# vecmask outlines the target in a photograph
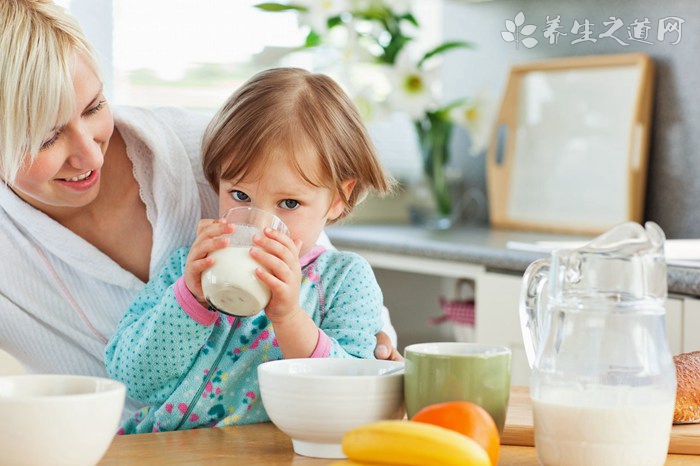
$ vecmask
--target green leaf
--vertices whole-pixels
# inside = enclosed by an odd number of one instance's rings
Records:
[[[469,99],[465,97],[463,98],[457,99],[444,106],[437,110],[440,112],[444,113],[447,119],[449,119],[449,114],[453,109],[458,107],[466,103]]]
[[[330,29],[336,26],[343,24],[343,22],[341,18],[341,16],[332,16],[334,17],[329,17],[327,20],[327,28]]]
[[[308,8],[304,6],[292,4],[285,4],[270,2],[253,5],[256,6],[255,7],[264,11],[273,12],[294,11],[307,12]]]
[[[305,47],[314,47],[320,45],[321,41],[320,37],[314,30],[310,31],[306,38],[305,43]]]
[[[423,65],[425,61],[437,55],[442,54],[450,50],[461,48],[473,48],[474,46],[471,42],[457,41],[449,41],[451,42],[446,42],[427,52],[420,60],[417,65],[419,68]]]
[[[371,5],[370,7],[364,10],[360,10],[352,12],[353,16],[363,19],[372,21],[373,20],[382,22],[386,20],[391,17],[391,13],[386,7],[377,5]]]
[[[407,13],[398,18],[401,20],[405,20],[409,22],[415,26],[415,27],[419,27],[419,24],[416,18],[411,13]]]

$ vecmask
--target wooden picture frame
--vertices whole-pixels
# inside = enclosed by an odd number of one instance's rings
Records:
[[[514,65],[511,69],[487,156],[486,169],[491,223],[493,227],[596,235],[623,221],[643,222],[654,76],[653,63],[647,54],[636,53],[566,58]]]

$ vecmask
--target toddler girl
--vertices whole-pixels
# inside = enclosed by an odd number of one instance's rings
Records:
[[[289,229],[289,235],[267,230],[255,237],[251,257],[261,265],[255,276],[270,288],[271,298],[265,309],[253,317],[237,318],[217,312],[207,307],[201,287],[201,274],[215,262],[210,253],[226,246],[233,227],[220,220],[201,220],[193,246],[175,251],[160,274],[149,282],[121,320],[104,353],[109,376],[126,383],[129,396],[147,404],[127,421],[119,433],[140,433],[269,421],[260,399],[256,366],[265,361],[284,358],[315,357],[347,357],[372,358],[378,332],[382,327],[382,295],[369,264],[357,254],[328,250],[315,244],[325,226],[346,216],[370,190],[383,194],[390,190],[390,181],[384,173],[371,142],[352,102],[331,78],[299,69],[279,68],[258,73],[232,95],[210,122],[203,140],[203,170],[209,182],[219,195],[219,212],[238,206],[254,206],[278,215]]]

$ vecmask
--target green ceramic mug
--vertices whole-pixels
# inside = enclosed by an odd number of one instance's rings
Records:
[[[495,420],[499,433],[503,433],[510,392],[510,372],[511,352],[508,347],[473,343],[449,342],[415,344],[407,346],[404,351],[405,362],[404,391],[407,413],[409,418],[425,406],[446,401],[469,401],[483,407]]]

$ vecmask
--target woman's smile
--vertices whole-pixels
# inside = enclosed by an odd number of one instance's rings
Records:
[[[96,169],[94,170],[90,170],[75,176],[68,178],[58,178],[54,180],[61,185],[68,188],[80,191],[86,191],[93,187],[99,180],[100,170]]]

